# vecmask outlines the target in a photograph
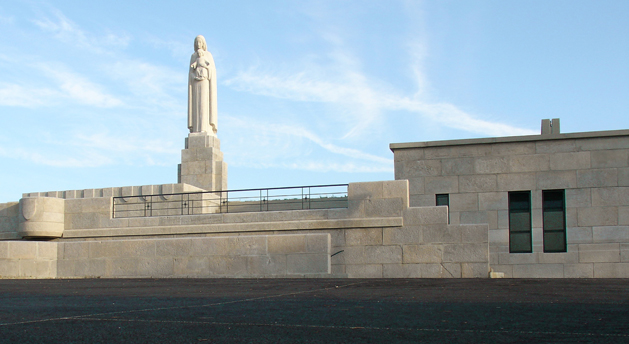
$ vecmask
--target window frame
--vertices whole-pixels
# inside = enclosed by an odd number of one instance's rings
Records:
[[[567,252],[567,242],[566,219],[566,204],[565,189],[554,189],[552,190],[542,190],[542,225],[543,229],[542,233],[543,237],[543,252],[548,253],[563,253]],[[550,213],[550,211],[558,208],[552,208],[548,206],[546,200],[549,193],[561,193],[561,202],[562,224],[563,225],[561,229],[547,229],[547,223],[546,218],[547,212]],[[546,233],[563,233],[563,249],[555,250],[547,249]]]
[[[508,205],[509,227],[509,253],[533,253],[532,222],[532,199],[531,190],[526,191],[512,191],[508,192]],[[512,245],[513,247],[512,235],[517,234],[528,233],[529,239],[529,244],[528,242],[529,249],[525,250],[513,250]],[[514,230],[515,226],[513,220],[512,215],[518,213],[528,213],[528,228],[525,230]],[[528,209],[519,209],[514,207],[514,197],[525,194],[529,197],[527,197],[528,205]]]

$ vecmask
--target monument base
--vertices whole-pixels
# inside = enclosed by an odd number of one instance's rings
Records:
[[[179,165],[178,178],[179,183],[189,184],[208,191],[220,191],[227,190],[227,165],[223,160],[223,154],[220,150],[220,140],[214,135],[204,133],[190,133],[186,139],[185,144],[185,149],[182,150],[182,163]]]

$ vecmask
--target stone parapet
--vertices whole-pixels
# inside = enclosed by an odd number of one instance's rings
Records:
[[[113,197],[83,198],[44,198],[63,205],[63,236],[51,244],[58,245],[57,274],[49,277],[327,277],[486,277],[489,270],[487,244],[488,240],[487,225],[470,226],[448,225],[448,207],[409,207],[408,181],[402,180],[348,184],[348,208],[157,216],[113,218]],[[149,187],[120,188],[123,194],[137,193],[148,197]],[[20,273],[14,271],[5,276],[20,277]],[[22,242],[28,246],[38,242]],[[19,259],[38,259],[25,256]]]
[[[19,210],[19,202],[11,202],[7,203],[0,203],[0,240],[13,240],[22,238],[18,234]]]
[[[65,203],[63,199],[48,197],[30,197],[20,199],[20,210],[18,234],[23,238],[58,238],[62,236],[65,224]]]
[[[50,197],[68,199],[104,198],[132,196],[152,195],[159,194],[164,195],[188,192],[205,191],[195,186],[183,183],[169,184],[133,186],[115,187],[106,188],[90,189],[74,190],[58,191],[38,192],[24,193],[21,197]]]

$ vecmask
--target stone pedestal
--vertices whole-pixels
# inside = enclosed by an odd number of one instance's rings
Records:
[[[216,136],[205,133],[190,133],[186,139],[185,149],[182,150],[182,162],[179,166],[179,171],[178,182],[195,186],[208,191],[218,191],[227,190],[227,165],[223,160],[223,154],[220,150],[220,141]]]

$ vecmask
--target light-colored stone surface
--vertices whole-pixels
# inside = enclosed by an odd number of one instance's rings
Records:
[[[70,277],[221,277],[266,276],[293,276],[306,277],[310,275],[320,276],[331,273],[329,251],[330,235],[326,233],[311,234],[240,236],[158,239],[55,242],[15,241],[0,244],[0,249],[6,248],[8,258],[0,258],[0,277],[34,277],[39,278]]]
[[[606,226],[602,227],[592,227],[593,237],[593,243],[610,243],[625,242],[629,242],[629,226]]]
[[[577,171],[577,185],[579,188],[592,187],[603,187],[618,186],[618,176],[617,169],[613,168],[608,168],[606,169],[597,169],[583,170]]]
[[[475,211],[479,210],[479,206],[478,201],[479,195],[476,193],[458,193],[450,195],[450,211],[454,211],[458,212],[463,211]]]
[[[20,199],[20,211],[18,233],[22,238],[57,238],[62,236],[65,226],[65,199],[48,197],[28,197]]]
[[[627,206],[627,200],[629,200],[629,187],[604,187],[600,188],[591,188],[592,200],[592,206],[596,207],[603,206]]]
[[[536,177],[535,173],[510,173],[508,174],[497,174],[497,190],[501,191],[505,191],[526,190],[532,190],[536,188]]]
[[[618,207],[593,207],[591,208],[582,208],[578,209],[578,225],[583,227],[594,226],[614,226],[618,225]]]
[[[537,190],[552,189],[563,189],[576,188],[577,184],[576,171],[547,171],[543,172],[538,172],[536,175]]]
[[[427,207],[409,208],[404,211],[403,216],[405,225],[422,225],[443,224],[447,224],[447,217],[448,211],[447,207],[431,206],[433,207]]]
[[[357,229],[349,230],[345,231],[345,244],[349,246],[381,245],[383,242],[383,233],[381,228],[366,228],[362,229]]]
[[[421,264],[382,264],[382,277],[387,278],[421,278]]]
[[[513,265],[513,278],[564,278],[564,264],[527,264],[525,265]]]
[[[614,262],[620,262],[620,247],[618,243],[612,243],[610,244],[580,244],[578,249],[579,251],[579,263],[591,263]]]
[[[440,193],[457,193],[459,190],[459,178],[456,176],[440,176],[436,177],[424,177],[425,185],[425,193],[431,194]]]
[[[594,276],[593,264],[564,264],[564,276],[562,277],[569,278],[593,278]]]
[[[441,263],[443,260],[443,245],[403,245],[403,264],[416,263]]]
[[[346,272],[349,278],[383,278],[383,264],[362,264],[360,265],[346,265]]]
[[[423,235],[422,226],[403,226],[405,227],[391,228],[383,228],[383,238],[382,242],[384,245],[399,244],[419,243],[422,242]]]
[[[485,263],[461,263],[461,278],[487,278],[489,273],[489,266]]]
[[[593,266],[594,278],[629,278],[629,263],[594,263]]]
[[[497,189],[497,180],[496,175],[469,175],[464,176],[459,176],[459,192],[489,192],[493,191]]]
[[[621,167],[625,167],[629,166],[629,150],[597,150],[591,152],[591,162],[592,168],[602,168]]]

